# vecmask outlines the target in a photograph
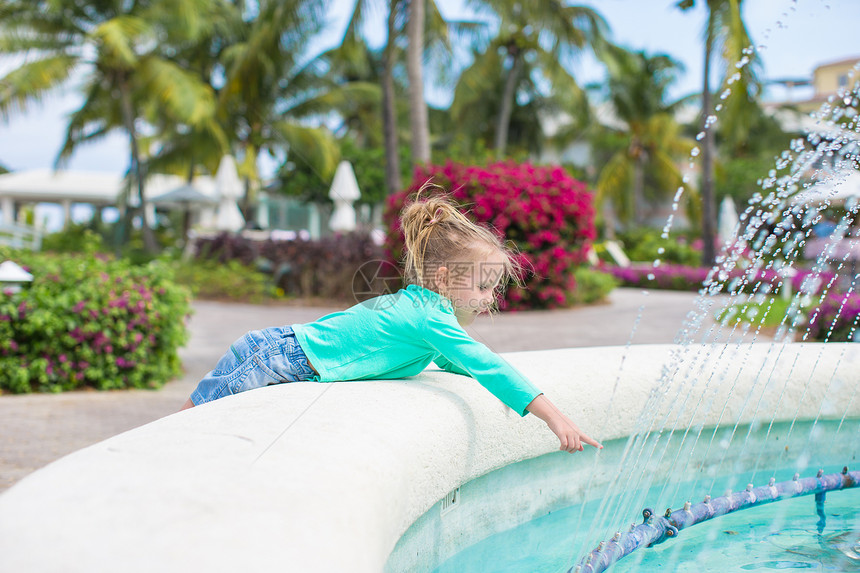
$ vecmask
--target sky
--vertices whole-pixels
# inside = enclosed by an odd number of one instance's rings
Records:
[[[747,0],[743,3],[745,20],[754,43],[764,62],[764,77],[769,79],[810,78],[815,66],[860,55],[860,37],[856,32],[860,19],[860,0]],[[703,0],[696,2],[698,8],[688,13],[675,8],[676,0],[573,0],[575,4],[590,6],[600,12],[609,23],[612,40],[630,49],[643,50],[650,55],[667,54],[683,63],[686,74],[669,94],[677,97],[698,91],[701,84],[702,64],[701,36],[704,24]],[[65,119],[81,102],[73,89],[68,88],[4,122],[0,118],[0,164],[11,170],[20,170],[52,167],[64,137]],[[70,169],[122,173],[128,168],[128,140],[119,132],[98,143],[79,148],[66,167]],[[320,50],[338,43],[355,0],[331,0],[332,4],[328,12],[329,25],[315,43]],[[574,65],[575,76],[582,85],[602,79],[602,72],[593,60],[584,57]],[[465,18],[472,14],[464,6],[464,0],[436,0],[444,17],[451,19]],[[446,95],[442,92],[428,90],[428,100],[437,105],[445,105]],[[367,31],[372,43],[381,43],[384,37],[381,26]],[[0,75],[5,74],[13,62],[0,60]],[[786,93],[774,90],[768,95],[773,99],[785,99]],[[377,14],[377,19],[384,22],[384,15]]]

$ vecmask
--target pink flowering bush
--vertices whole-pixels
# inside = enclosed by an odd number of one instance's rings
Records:
[[[561,167],[503,162],[482,166],[470,166],[450,162],[443,165],[429,165],[417,169],[410,188],[389,197],[385,216],[389,231],[386,242],[387,253],[395,260],[400,260],[404,241],[398,223],[398,214],[405,203],[428,179],[450,192],[452,198],[461,205],[473,220],[490,226],[498,233],[515,244],[526,272],[523,278],[524,288],[514,287],[507,289],[504,301],[499,301],[502,308],[519,309],[554,308],[573,304],[576,285],[574,270],[586,260],[586,253],[595,235],[593,197],[583,183],[573,178]]]
[[[29,270],[35,280],[19,292],[0,291],[0,390],[15,393],[38,391],[58,392],[83,387],[106,389],[159,387],[182,371],[177,349],[187,341],[186,319],[190,311],[188,291],[174,284],[170,268],[158,261],[142,266],[136,266],[93,253],[57,256],[19,252],[0,252],[0,260],[11,259]]]
[[[853,293],[836,293],[827,295],[818,307],[808,313],[809,329],[809,336],[811,340],[849,342],[857,340],[856,333],[860,320],[860,294],[852,292]]]
[[[605,270],[610,273],[625,286],[660,289],[690,291],[698,291],[704,287],[712,269],[708,268],[663,263],[655,268],[652,264],[623,267],[605,265]],[[780,292],[785,279],[776,271],[771,269],[758,270],[751,278],[745,269],[736,268],[723,272],[721,292],[750,292],[760,283],[769,285],[769,292]],[[815,274],[808,270],[799,270],[790,280],[793,293],[803,290],[809,294],[818,294],[833,278],[833,273],[829,271]],[[766,292],[759,285],[757,292]]]

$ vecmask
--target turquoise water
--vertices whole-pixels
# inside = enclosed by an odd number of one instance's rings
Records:
[[[825,505],[826,525],[822,534],[818,535],[814,496],[810,495],[742,510],[682,530],[679,536],[652,548],[641,548],[609,569],[612,573],[653,571],[712,573],[789,570],[840,572],[860,572],[860,489],[828,492]],[[519,572],[566,572],[578,562],[581,545],[594,536],[587,531],[598,503],[578,506],[556,511],[512,529],[492,536],[462,551],[435,569],[436,573]],[[825,467],[825,473],[838,472],[841,468]],[[639,515],[629,518],[641,523]],[[788,472],[779,472],[778,477],[792,474]],[[587,527],[576,527],[580,522]]]

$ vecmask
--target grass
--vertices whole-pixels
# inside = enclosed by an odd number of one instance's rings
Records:
[[[755,327],[770,328],[779,327],[790,310],[795,312],[804,310],[796,305],[792,308],[793,299],[787,300],[779,296],[773,296],[760,301],[753,301],[732,305],[720,310],[716,315],[716,320],[728,326],[745,323]]]

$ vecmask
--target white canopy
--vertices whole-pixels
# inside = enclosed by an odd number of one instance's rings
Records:
[[[0,197],[8,197],[17,201],[36,202],[58,202],[67,201],[97,205],[115,205],[125,188],[125,177],[121,174],[102,172],[70,171],[56,171],[49,169],[35,169],[9,173],[0,175]],[[154,174],[148,177],[145,190],[147,197],[154,197],[185,185],[185,179],[177,175]],[[209,196],[214,196],[214,183],[210,177],[196,177],[193,186]]]
[[[794,205],[809,204],[817,204],[825,201],[836,202],[842,202],[852,197],[860,199],[860,171],[835,173],[832,177],[820,181],[791,198]]]
[[[7,223],[13,223],[16,203],[57,203],[63,205],[68,219],[69,208],[71,204],[88,204],[97,207],[115,206],[121,203],[121,199],[126,187],[126,178],[122,175],[117,173],[36,169],[9,173],[0,175],[0,208],[3,212],[3,220]],[[157,197],[186,184],[185,179],[177,175],[153,174],[147,178],[145,193],[148,198]],[[211,197],[215,197],[215,187],[213,177],[196,177],[193,184],[197,190]],[[136,192],[130,195],[130,203],[134,205],[137,201]]]
[[[353,204],[361,196],[360,191],[351,163],[347,161],[341,161],[338,166],[328,195],[334,201],[334,211],[330,219],[329,226],[334,231],[350,232],[356,229],[356,215]]]
[[[232,155],[224,155],[221,160],[215,176],[215,187],[219,201],[215,226],[218,230],[231,231],[239,231],[244,226],[245,221],[236,201],[244,193],[243,184],[239,177],[235,160]]]
[[[115,205],[119,193],[123,185],[123,176],[118,174],[97,172],[67,171],[56,171],[49,169],[35,169],[33,170],[14,172],[0,175],[0,197],[9,197],[19,201],[38,202],[58,202],[66,200],[97,205]]]

